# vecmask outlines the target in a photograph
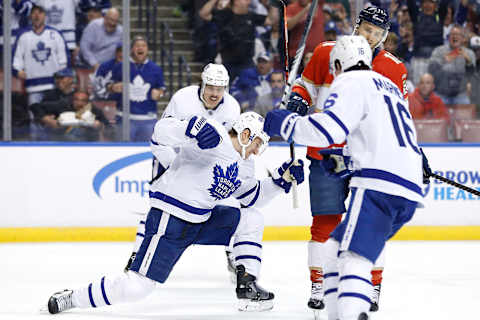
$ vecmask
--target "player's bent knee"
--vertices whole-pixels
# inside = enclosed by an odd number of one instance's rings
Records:
[[[239,210],[241,213],[240,217],[240,221],[238,225],[236,234],[246,234],[259,233],[263,234],[264,224],[264,218],[262,213],[258,209],[254,208],[244,208]]]
[[[318,215],[313,217],[312,225],[310,229],[311,235],[313,241],[322,242],[322,243],[327,241],[331,233],[336,227],[340,223],[342,215],[340,214],[333,214],[331,215]]]
[[[124,291],[125,297],[130,301],[136,301],[145,298],[153,292],[155,288],[155,283],[154,281],[143,276],[133,271],[129,271],[126,275],[128,277],[128,281],[125,282]]]

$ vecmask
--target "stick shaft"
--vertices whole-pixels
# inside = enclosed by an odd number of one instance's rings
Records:
[[[477,196],[480,196],[480,191],[477,190],[464,185],[463,185],[451,180],[439,175],[433,173],[429,175],[436,179],[448,184],[456,187],[467,192],[468,192]]]

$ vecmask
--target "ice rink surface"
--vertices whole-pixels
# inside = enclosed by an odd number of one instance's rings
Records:
[[[121,272],[130,254],[132,245],[128,243],[66,243],[0,244],[0,320],[28,320],[32,319],[97,320],[129,319],[146,320],[178,320],[197,319],[202,320],[313,319],[313,315],[306,306],[309,293],[309,275],[307,269],[307,242],[265,242],[264,246],[263,263],[260,284],[276,294],[274,310],[260,313],[243,313],[236,310],[235,292],[227,274],[225,254],[222,247],[195,246],[188,249],[177,264],[166,284],[158,286],[155,292],[146,299],[136,303],[119,305],[95,309],[73,309],[57,315],[51,315],[39,311],[46,303],[51,294],[62,289],[87,285],[92,281]],[[475,241],[463,242],[404,242],[396,241],[388,244],[387,261],[380,303],[380,311],[372,315],[371,319],[406,320],[433,320],[480,319],[478,308],[480,301],[480,242]],[[322,319],[327,319],[325,313]]]

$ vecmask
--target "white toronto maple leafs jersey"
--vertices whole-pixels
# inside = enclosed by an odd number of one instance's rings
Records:
[[[206,109],[203,103],[200,99],[200,89],[198,85],[192,85],[179,90],[173,95],[164,112],[162,117],[173,117],[179,119],[188,119],[193,115],[203,116],[208,119],[212,118],[226,127],[227,131],[231,129],[235,120],[240,116],[240,107],[237,101],[227,92],[225,92],[223,99],[215,109]]]
[[[239,152],[234,149],[231,139],[225,127],[211,118],[207,122],[215,127],[221,137],[221,141],[217,147],[203,150],[198,147],[196,139],[185,136],[188,120],[180,120],[170,117],[159,120],[156,125],[152,139],[166,145],[179,148],[179,152],[168,170],[157,180],[153,182],[150,188],[150,200],[152,207],[158,208],[189,222],[200,223],[209,219],[213,207],[217,205],[219,201],[234,196],[244,207],[261,206],[284,190],[274,184],[271,178],[260,181],[254,178],[254,171],[249,162],[242,159]]]
[[[193,115],[202,116],[208,119],[213,119],[225,126],[228,132],[232,127],[234,122],[240,115],[240,107],[237,101],[229,93],[225,92],[222,102],[214,109],[206,109],[200,98],[200,89],[198,85],[192,85],[178,90],[172,97],[163,113],[162,118],[171,117],[181,120],[190,119]],[[160,145],[156,145],[151,143],[152,151],[156,158],[165,169],[169,166],[175,156],[175,152],[171,147]]]
[[[31,28],[26,29],[18,37],[14,47],[13,60],[12,68],[17,71],[26,71],[27,78],[25,84],[27,92],[35,92],[47,90],[54,88],[54,73],[67,67],[68,60],[66,44],[62,36],[59,31],[53,28],[46,26],[40,34],[35,33]]]
[[[76,40],[75,36],[76,20],[76,14],[75,16],[76,9],[80,0],[36,0],[33,2],[44,7],[46,11],[46,24],[50,26],[55,28],[61,32],[64,37],[66,42],[69,49],[72,50],[76,48]]]
[[[332,84],[329,95],[324,105],[324,112],[298,118],[294,125],[293,140],[298,143],[318,147],[325,147],[335,143],[341,143],[347,140],[347,151],[351,157],[354,173],[349,186],[369,189],[400,196],[413,201],[422,202],[422,158],[420,150],[417,144],[417,137],[411,114],[409,110],[408,101],[404,100],[403,95],[395,84],[385,77],[373,71],[351,71],[339,75]],[[282,126],[282,134],[285,138],[293,121],[285,122]]]

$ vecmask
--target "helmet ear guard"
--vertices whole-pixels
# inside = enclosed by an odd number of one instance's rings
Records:
[[[237,134],[237,138],[239,143],[242,148],[242,158],[245,159],[246,148],[252,143],[255,138],[260,138],[263,143],[259,151],[259,155],[265,150],[268,144],[270,137],[263,131],[264,119],[262,116],[255,112],[245,112],[239,115],[241,116],[234,123],[232,128]],[[249,134],[248,143],[244,144],[241,139],[241,135],[245,129],[249,129]]]

